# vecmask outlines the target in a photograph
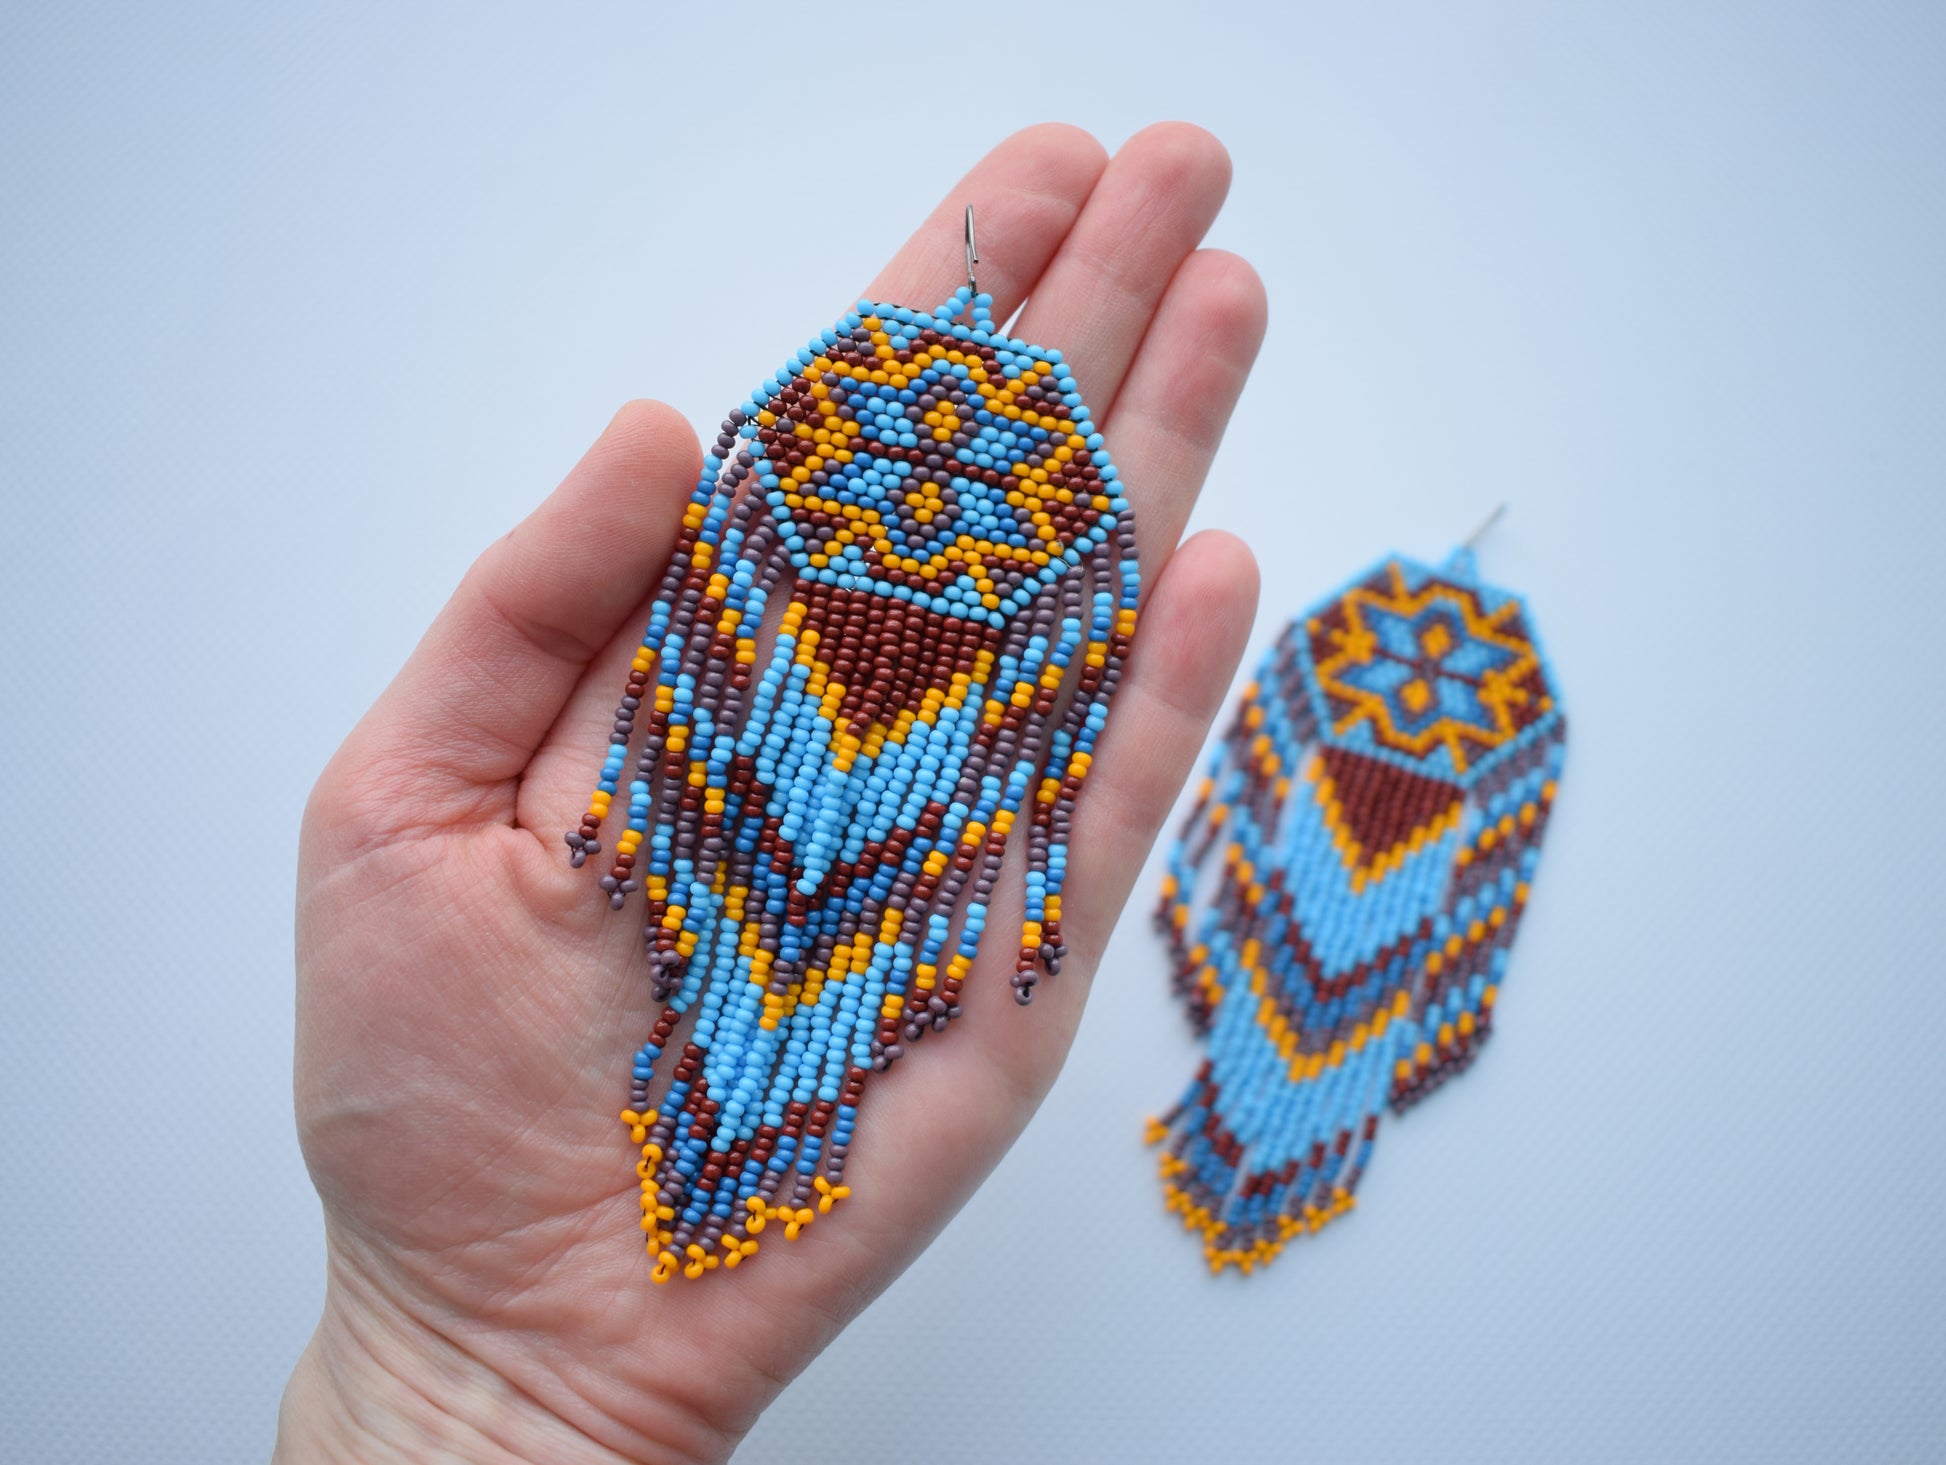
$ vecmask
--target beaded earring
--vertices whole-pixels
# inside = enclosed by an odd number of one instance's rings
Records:
[[[588,813],[566,838],[575,866],[601,851],[600,830],[619,797],[627,820],[601,886],[616,909],[641,890],[653,996],[664,1007],[634,1061],[627,1109],[654,1281],[738,1266],[771,1222],[791,1238],[850,1191],[842,1181],[866,1080],[957,1015],[1011,833],[1026,826],[1026,911],[1011,985],[1026,1004],[1040,970],[1058,972],[1069,823],[1134,630],[1139,584],[1133,518],[1104,444],[1061,353],[1002,334],[974,281],[971,209],[967,211],[969,283],[932,311],[866,301],[811,341],[726,418],[709,452],[625,689]],[[657,1065],[675,1044],[667,1092],[650,1106]],[[786,602],[773,634],[763,629],[772,602]],[[642,720],[633,780],[623,777]]]
[[[1173,983],[1208,1051],[1177,1106],[1149,1124],[1170,1209],[1201,1236],[1212,1272],[1234,1264],[1246,1273],[1351,1208],[1386,1105],[1401,1112],[1468,1066],[1489,1034],[1499,986],[1529,892],[1564,755],[1566,724],[1525,606],[1514,594],[1480,583],[1469,545],[1435,569],[1392,557],[1291,623],[1265,657],[1216,753],[1170,857],[1155,921],[1174,958]]]

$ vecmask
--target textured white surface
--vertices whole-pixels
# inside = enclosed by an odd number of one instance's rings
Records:
[[[0,1067],[0,1457],[74,1462],[257,1460],[321,1295],[320,1226],[288,1116],[294,827],[310,779],[480,548],[539,499],[625,396],[658,395],[711,419],[844,301],[1004,119],[1079,121],[1112,143],[1161,115],[1202,121],[1230,143],[1238,181],[1213,240],[1257,261],[1273,299],[1267,352],[1198,518],[1244,531],[1269,568],[1259,632],[1389,547],[1436,556],[1503,497],[1515,506],[1482,555],[1487,574],[1529,592],[1574,721],[1569,774],[1491,1049],[1473,1073],[1385,1133],[1355,1216],[1247,1283],[1210,1280],[1158,1201],[1138,1121],[1170,1100],[1193,1060],[1140,922],[1123,926],[1067,1073],[1027,1136],[944,1239],[771,1411],[741,1459],[893,1461],[1935,1459],[1946,1453],[1942,992],[1938,926],[1946,362],[1946,10],[1840,4],[1684,6],[1099,6],[788,13],[576,7],[566,20],[489,7],[11,7],[0,23],[0,611],[5,612]],[[811,190],[788,231],[747,221],[734,168],[792,171],[770,140],[837,136],[871,139],[843,225],[826,228]],[[893,48],[936,67],[943,125],[904,135],[858,98]]]

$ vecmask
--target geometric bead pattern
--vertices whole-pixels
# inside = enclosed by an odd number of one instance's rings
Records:
[[[865,301],[795,354],[725,420],[710,450],[626,684],[587,813],[566,837],[574,865],[602,853],[604,825],[622,822],[601,887],[616,910],[640,893],[657,1020],[634,1060],[624,1122],[637,1149],[643,1228],[656,1282],[742,1265],[771,1226],[790,1239],[850,1192],[843,1179],[866,1081],[957,1016],[1008,847],[1025,842],[1025,906],[1011,986],[1025,1004],[1041,971],[1058,972],[1069,825],[1134,631],[1139,584],[1133,517],[1105,445],[1062,354],[995,330],[989,298],[964,288],[933,311]]]
[[[1374,745],[1463,776],[1471,762],[1502,747],[1553,708],[1537,650],[1522,628],[1518,601],[1501,600],[1489,611],[1475,590],[1393,560],[1307,618],[1305,632],[1321,715],[1332,741],[1362,731]]]
[[[1401,1111],[1471,1064],[1489,1034],[1508,955],[1528,898],[1565,751],[1566,728],[1549,671],[1520,599],[1481,582],[1465,549],[1435,570],[1395,556],[1289,625],[1248,685],[1171,853],[1155,921],[1173,956],[1173,981],[1207,1050],[1180,1103],[1150,1126],[1169,1207],[1200,1237],[1211,1269],[1252,1269],[1352,1207],[1386,1107]]]

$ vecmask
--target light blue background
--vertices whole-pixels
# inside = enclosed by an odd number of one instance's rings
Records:
[[[1530,593],[1576,730],[1560,810],[1489,1055],[1467,1079],[1386,1131],[1355,1216],[1245,1284],[1202,1276],[1196,1246],[1162,1212],[1138,1121],[1170,1100],[1194,1060],[1140,921],[1124,924],[1065,1077],[1027,1136],[942,1241],[771,1411],[741,1459],[900,1461],[1935,1459],[1946,1453],[1945,1070],[1940,920],[1946,508],[1946,8],[1938,5],[1066,5],[764,9],[13,5],[0,23],[0,605],[5,617],[0,956],[0,1456],[44,1462],[262,1459],[279,1391],[322,1297],[321,1228],[289,1117],[292,851],[307,784],[480,549],[538,500],[626,396],[656,394],[709,421],[857,291],[926,205],[998,135],[987,121],[911,137],[866,99],[893,54],[923,58],[938,113],[1078,121],[1114,144],[1155,117],[1193,118],[1228,140],[1237,184],[1212,240],[1256,261],[1272,297],[1272,333],[1198,517],[1249,536],[1269,570],[1258,634],[1389,547],[1437,556],[1503,498],[1514,508],[1482,553],[1488,575]],[[826,228],[810,187],[788,227],[743,216],[741,166],[790,175],[767,142],[870,140],[854,185],[884,205]],[[940,1381],[923,1413],[887,1414],[918,1368]]]

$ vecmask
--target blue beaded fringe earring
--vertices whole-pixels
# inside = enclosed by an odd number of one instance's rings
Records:
[[[1317,605],[1286,628],[1247,687],[1172,851],[1155,921],[1174,958],[1174,982],[1208,1053],[1176,1108],[1149,1124],[1170,1209],[1201,1236],[1212,1272],[1234,1265],[1247,1272],[1351,1208],[1386,1105],[1400,1112],[1470,1065],[1491,1030],[1495,1002],[1534,874],[1563,759],[1566,727],[1552,678],[1520,598],[1479,581],[1469,541],[1436,570],[1395,556]]]
[[[1026,838],[1026,912],[1011,983],[1021,1004],[1062,956],[1061,904],[1070,822],[1134,629],[1139,588],[1134,521],[1106,448],[1062,353],[1003,335],[975,283],[971,208],[967,214],[968,285],[932,311],[866,301],[811,341],[726,418],[710,450],[625,689],[588,811],[566,838],[575,865],[601,852],[600,831],[618,800],[626,820],[601,887],[616,910],[641,891],[653,995],[664,1007],[634,1061],[624,1122],[638,1151],[643,1228],[656,1282],[738,1266],[773,1221],[789,1239],[850,1192],[842,1180],[867,1080],[958,1014],[1011,834]],[[785,603],[767,654],[759,648],[771,603]],[[667,1090],[651,1104],[658,1066],[672,1055]]]

